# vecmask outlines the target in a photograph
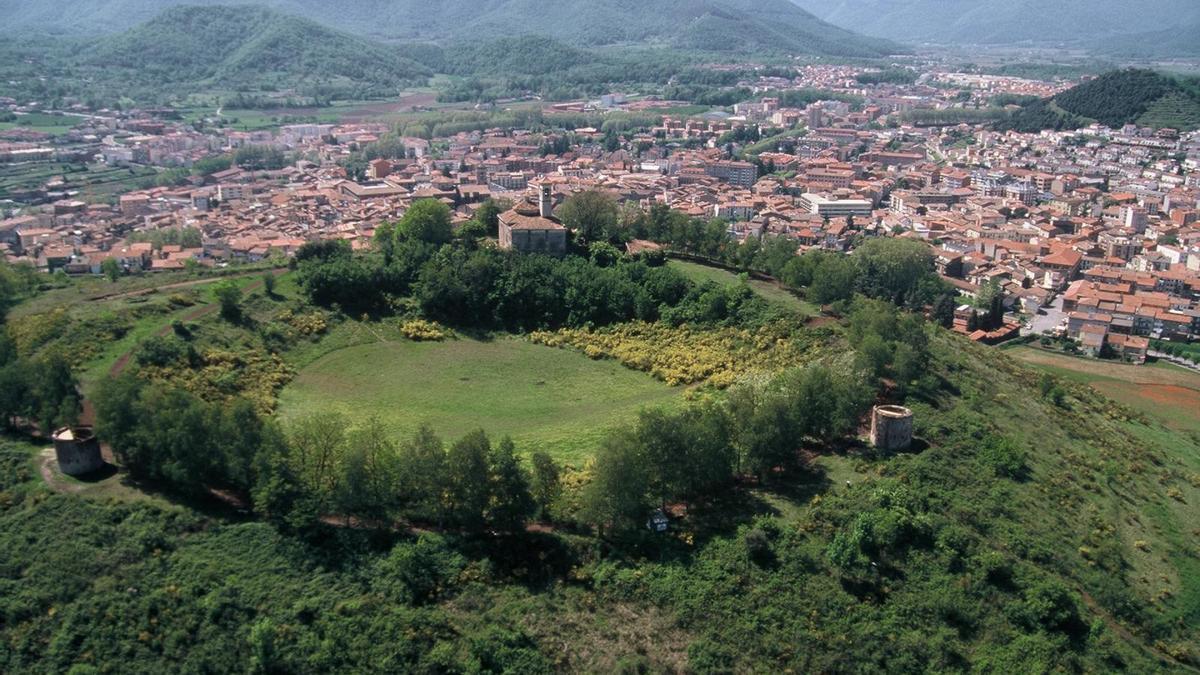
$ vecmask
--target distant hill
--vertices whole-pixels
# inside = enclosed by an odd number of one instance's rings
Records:
[[[377,86],[391,86],[428,77],[433,72],[426,66],[396,53],[391,47],[326,28],[314,22],[259,7],[189,6],[171,8],[152,20],[120,34],[103,38],[86,49],[82,61],[97,67],[135,70],[140,78],[174,83],[189,82],[217,83],[242,86],[252,83],[314,81],[338,81]]]
[[[1095,42],[1092,47],[1097,51],[1120,57],[1149,57],[1154,58],[1173,57],[1177,58],[1200,56],[1200,19],[1191,24],[1177,25],[1173,22],[1171,27],[1136,34],[1120,40],[1102,39]]]
[[[792,0],[825,21],[862,33],[910,42],[1005,44],[1018,42],[1087,44],[1105,50],[1121,46],[1119,38],[1161,30],[1166,26],[1200,26],[1200,3],[1193,0],[996,0]],[[1200,33],[1193,32],[1190,39],[1200,44]]]
[[[449,73],[466,75],[497,74],[541,75],[589,63],[597,60],[594,55],[549,38],[536,36],[507,37],[485,43],[465,43],[444,51],[445,68]]]
[[[1120,127],[1130,123],[1158,128],[1168,127],[1183,130],[1200,129],[1200,82],[1194,78],[1177,78],[1142,69],[1127,69],[1110,72],[1059,94],[1052,98],[1030,104],[1002,124],[1002,128],[1030,132],[1048,128],[1076,128],[1094,121],[1112,127]]]
[[[197,0],[65,0],[71,10],[63,12],[63,3],[46,0],[0,0],[0,16],[6,17],[0,33],[46,32],[73,35],[118,32],[150,19],[164,9],[180,5],[253,4],[300,16],[359,35],[395,41],[432,41],[448,43],[537,35],[584,47],[623,44],[639,44],[723,52],[775,52],[863,57],[878,56],[901,50],[896,44],[875,38],[868,38],[824,22],[786,0],[508,0],[339,0],[261,0],[256,2]]]

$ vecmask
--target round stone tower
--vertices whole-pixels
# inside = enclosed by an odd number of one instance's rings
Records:
[[[100,470],[105,463],[102,457],[99,443],[92,429],[87,427],[63,427],[54,432],[52,438],[57,461],[60,469],[64,474],[75,476],[85,475]]]
[[[913,439],[913,412],[906,407],[890,405],[882,405],[874,407],[872,415],[871,438],[872,445],[880,450],[891,451],[907,449],[911,444]]]

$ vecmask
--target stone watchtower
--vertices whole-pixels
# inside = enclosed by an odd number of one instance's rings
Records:
[[[872,413],[871,442],[874,447],[886,451],[894,451],[906,449],[912,444],[913,436],[913,414],[911,410],[905,407],[892,405],[881,405],[874,408]]]
[[[72,476],[80,476],[95,472],[104,467],[105,463],[102,457],[99,443],[90,427],[63,427],[54,432],[52,437],[56,458],[62,473]]]

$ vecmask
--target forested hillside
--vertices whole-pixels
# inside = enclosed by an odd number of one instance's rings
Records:
[[[488,216],[452,230],[447,206],[429,199],[378,230],[371,250],[355,252],[344,242],[312,242],[298,251],[293,269],[263,277],[261,291],[238,277],[143,297],[90,300],[78,289],[0,266],[0,307],[12,306],[0,337],[0,376],[9,392],[26,385],[53,406],[31,406],[27,396],[0,397],[3,420],[58,419],[79,409],[69,390],[43,391],[45,363],[100,369],[87,393],[123,473],[76,482],[56,474],[38,447],[10,440],[0,452],[0,670],[7,672],[628,672],[1183,672],[1200,664],[1200,440],[1118,405],[1089,388],[1030,370],[998,350],[967,342],[942,327],[955,305],[924,244],[904,239],[870,239],[849,256],[813,250],[799,257],[786,239],[732,241],[724,222],[695,219],[663,207],[624,216],[599,193],[581,193],[556,212],[576,235],[566,258],[517,254],[479,245]],[[314,358],[366,344],[395,348],[479,338],[607,362],[681,388],[679,399],[640,412],[593,437],[587,458],[574,464],[481,431],[464,411],[451,438],[420,424],[397,433],[373,417],[355,423],[327,410],[291,419],[273,413],[280,384]],[[626,257],[612,244],[631,237],[650,239],[679,254],[773,275],[773,301],[745,280],[694,282],[660,254]],[[864,442],[863,416],[879,401],[905,404],[914,412],[916,443],[902,452],[879,452]],[[167,329],[131,344],[127,369],[111,377],[105,335],[149,335],[160,323]],[[649,533],[645,519],[660,507],[671,514],[667,533]],[[548,383],[514,379],[510,387],[542,392]],[[330,383],[322,406],[346,394]],[[468,375],[447,386],[472,387]]]
[[[457,75],[494,75],[503,76],[547,74],[572,68],[590,63],[603,63],[605,59],[550,38],[528,35],[528,36],[504,38],[488,42],[464,43],[444,52],[446,71]]]
[[[421,0],[347,0],[335,4],[314,0],[266,0],[248,3],[232,1],[224,4],[250,4],[266,6],[360,35],[395,41],[436,41],[447,43],[533,35],[552,37],[574,45],[647,44],[721,52],[762,52],[864,56],[880,56],[900,49],[886,40],[868,38],[823,22],[786,0],[658,0],[649,3],[624,0],[562,0],[551,3],[534,0],[454,0],[432,3]],[[172,0],[76,0],[72,12],[62,13],[57,3],[43,0],[28,2],[0,1],[0,14],[8,19],[0,31],[27,32],[58,32],[78,35],[123,30],[157,15],[162,9],[184,4],[214,5],[219,3]]]
[[[287,106],[323,105],[332,100],[378,99],[394,95],[402,86],[425,85],[434,73],[458,76],[441,80],[441,100],[482,102],[532,95],[558,100],[593,96],[618,87],[659,89],[672,82],[679,86],[666,94],[709,103],[710,88],[736,83],[738,72],[698,74],[695,66],[751,53],[771,59],[796,54],[872,58],[901,49],[890,42],[862,37],[824,23],[783,0],[761,4],[738,0],[663,0],[652,5],[615,0],[545,3],[520,0],[458,1],[433,5],[406,0],[388,1],[356,0],[336,6],[304,0],[252,3],[117,2],[129,12],[81,1],[70,15],[45,16],[36,12],[38,4],[11,8],[1,32],[26,20],[38,24],[15,39],[0,41],[0,92],[14,97],[53,102],[78,98],[98,106],[177,103],[186,97],[229,97],[229,91],[245,94],[240,100],[268,98]],[[168,9],[122,32],[77,31],[55,24],[95,13],[99,25],[124,25],[127,18],[144,16],[151,5]],[[65,35],[47,34],[52,27]]]
[[[991,670],[997,672],[1172,672],[1196,661],[1200,567],[1195,546],[1200,450],[1194,442],[1134,417],[1085,389],[1066,386],[1065,395],[1038,397],[1036,377],[1004,356],[945,336],[934,338],[929,376],[941,389],[912,401],[926,450],[887,458],[829,448],[810,466],[808,478],[698,506],[686,529],[700,528],[695,537],[615,539],[604,545],[567,533],[475,538],[453,533],[414,536],[329,527],[298,537],[265,524],[154,501],[112,502],[48,492],[30,468],[28,446],[6,448],[0,507],[0,666],[8,672],[52,672],[88,665],[100,672],[159,672],[166,670],[325,672],[368,669],[473,672],[731,670],[860,671]]]
[[[1059,94],[1050,99],[1033,102],[1000,124],[1001,128],[1009,128],[1025,132],[1034,132],[1044,129],[1077,128],[1093,122],[1116,128],[1129,124],[1190,130],[1200,128],[1200,82],[1195,78],[1180,78],[1140,69],[1127,69],[1107,73]]]
[[[331,30],[307,20],[256,7],[208,7],[189,6],[170,9],[154,19],[124,33],[103,39],[89,49],[84,61],[98,68],[124,70],[124,77],[145,82],[182,83],[218,83],[228,88],[264,83],[291,85],[344,81],[386,88],[421,80],[433,73],[428,68],[394,52],[390,47]]]

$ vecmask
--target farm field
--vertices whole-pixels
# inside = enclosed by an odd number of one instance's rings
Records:
[[[63,115],[55,115],[44,113],[30,113],[19,115],[15,121],[0,123],[0,130],[17,128],[46,133],[53,135],[61,135],[66,133],[81,121],[79,117]]]
[[[1143,366],[1135,366],[1070,356],[1027,347],[1011,349],[1011,354],[1041,370],[1052,373],[1067,380],[1086,384],[1116,401],[1159,421],[1170,429],[1200,434],[1200,374],[1164,363],[1154,363]]]
[[[749,283],[752,289],[769,301],[798,311],[807,315],[815,315],[819,313],[819,308],[771,282],[751,279]],[[723,285],[731,285],[739,282],[738,275],[720,268],[682,260],[673,260],[668,264],[682,273],[695,283],[702,283],[710,281]]]
[[[360,423],[375,416],[397,439],[409,435],[424,422],[445,439],[456,439],[480,427],[495,440],[509,434],[523,454],[542,449],[564,462],[579,464],[590,455],[606,430],[629,422],[640,409],[681,400],[681,391],[609,360],[594,361],[572,351],[536,345],[517,338],[503,337],[488,342],[465,338],[440,342],[381,341],[337,350],[312,361],[280,394],[279,414],[286,421],[335,410]]]
[[[91,202],[107,201],[116,195],[136,188],[141,180],[152,177],[158,172],[154,169],[146,167],[113,167],[101,164],[86,165],[51,162],[23,163],[0,166],[0,199],[9,198],[24,191],[37,188],[54,178],[63,177],[66,183],[59,189],[79,191],[79,198]]]
[[[258,108],[246,109],[222,108],[216,101],[207,101],[187,110],[184,120],[191,121],[219,115],[228,121],[237,120],[231,124],[234,129],[249,131],[275,128],[282,124],[305,122],[320,123],[330,123],[395,122],[421,116],[423,111],[440,109],[455,110],[468,110],[471,106],[461,103],[439,103],[436,96],[437,90],[433,87],[423,87],[402,91],[396,98],[386,100],[336,101],[327,106]]]

